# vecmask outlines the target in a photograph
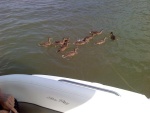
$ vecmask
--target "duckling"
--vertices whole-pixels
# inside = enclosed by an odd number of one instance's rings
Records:
[[[47,42],[43,42],[38,44],[40,46],[47,47],[51,45],[52,45],[51,39],[53,38],[48,38],[48,41]]]
[[[57,52],[61,52],[65,51],[68,47],[69,44],[68,41],[64,41],[66,42],[59,48]]]
[[[66,39],[67,38],[63,38],[63,39],[59,41],[55,41],[54,43],[55,47],[59,45],[62,46],[64,43]]]
[[[83,45],[87,43],[86,40],[87,39],[82,39],[84,40],[78,40],[74,43],[72,44],[75,44],[77,46]]]
[[[62,46],[66,43],[69,43],[70,38],[66,38],[65,37],[64,42],[61,46]]]
[[[116,38],[113,33],[114,32],[110,32],[110,38],[113,40],[117,39]]]
[[[75,44],[77,46],[83,45],[89,42],[89,40],[86,36],[85,38],[77,40],[77,41],[72,44]]]
[[[72,51],[68,52],[66,55],[62,55],[62,58],[65,58],[72,57],[77,54],[78,47],[77,47]]]
[[[99,35],[102,34],[103,30],[103,29],[100,31],[90,31],[89,33],[93,36]]]
[[[101,41],[94,43],[98,45],[105,43],[105,42],[107,38],[106,36],[103,40],[99,40]]]
[[[86,36],[82,41],[86,42],[85,43],[85,44],[89,42],[89,40]]]
[[[93,40],[93,35],[89,35],[91,36],[87,36],[82,40],[86,40],[84,41],[89,42],[92,38]]]

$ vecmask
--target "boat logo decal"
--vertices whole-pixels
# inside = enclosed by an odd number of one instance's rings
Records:
[[[65,99],[58,99],[54,97],[49,96],[47,97],[46,98],[52,101],[61,103],[65,105],[69,105],[69,101],[68,103]]]

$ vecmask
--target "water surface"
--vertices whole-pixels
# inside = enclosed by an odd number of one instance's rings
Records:
[[[20,0],[22,1],[14,0],[13,1],[7,0],[1,0],[0,3],[0,65],[0,75],[17,73],[26,74],[45,74],[57,76],[62,76],[72,78],[85,80],[93,82],[96,82],[137,92],[150,97],[150,32],[150,0],[126,0],[122,1],[118,0],[79,0],[81,1],[73,0],[38,0],[34,1],[28,0]],[[71,50],[75,47],[72,43],[78,39],[83,38],[88,35],[88,32],[92,30],[100,30],[105,29],[102,35],[96,37],[89,43],[81,47],[79,47],[78,54],[72,58],[68,60],[61,57],[64,53]],[[52,47],[45,48],[37,46],[39,42],[46,41],[48,37],[52,37],[53,41],[62,39],[64,37],[70,37],[70,44],[68,49],[62,53],[56,53],[58,48]],[[105,44],[97,46],[94,43],[108,36],[112,30],[118,39],[117,41],[112,41],[108,39]]]

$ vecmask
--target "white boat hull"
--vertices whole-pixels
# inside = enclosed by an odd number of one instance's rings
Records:
[[[147,99],[144,95],[124,90],[117,88],[112,87],[103,85],[101,84],[78,80],[60,77],[51,76],[43,75],[31,75],[15,74],[13,75],[9,75],[1,76],[0,79],[0,88],[3,92],[8,93],[14,95],[17,100],[21,102],[25,102],[34,104],[50,109],[58,111],[64,113],[150,113],[150,100]]]

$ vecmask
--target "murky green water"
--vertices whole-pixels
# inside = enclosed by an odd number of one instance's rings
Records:
[[[150,0],[97,0],[79,0],[81,1],[73,0],[38,0],[34,1],[28,0],[20,0],[22,1],[14,0],[13,1],[7,0],[1,0],[0,3],[0,75],[17,73],[26,74],[45,74],[57,76],[61,76],[85,80],[93,82],[96,82],[137,92],[150,97],[150,26]],[[83,38],[88,35],[88,32],[92,30],[100,30],[105,29],[102,35],[96,37],[86,45],[79,47],[78,54],[69,60],[61,58],[61,55],[68,51],[72,50],[75,46],[71,44],[78,39]],[[44,48],[38,46],[38,43],[46,40],[49,36],[53,38],[53,41],[62,39],[64,37],[70,37],[70,44],[68,49],[62,53],[56,53],[58,48],[52,47]],[[94,45],[95,42],[109,35],[112,30],[118,39],[117,41],[108,40],[102,45]]]

